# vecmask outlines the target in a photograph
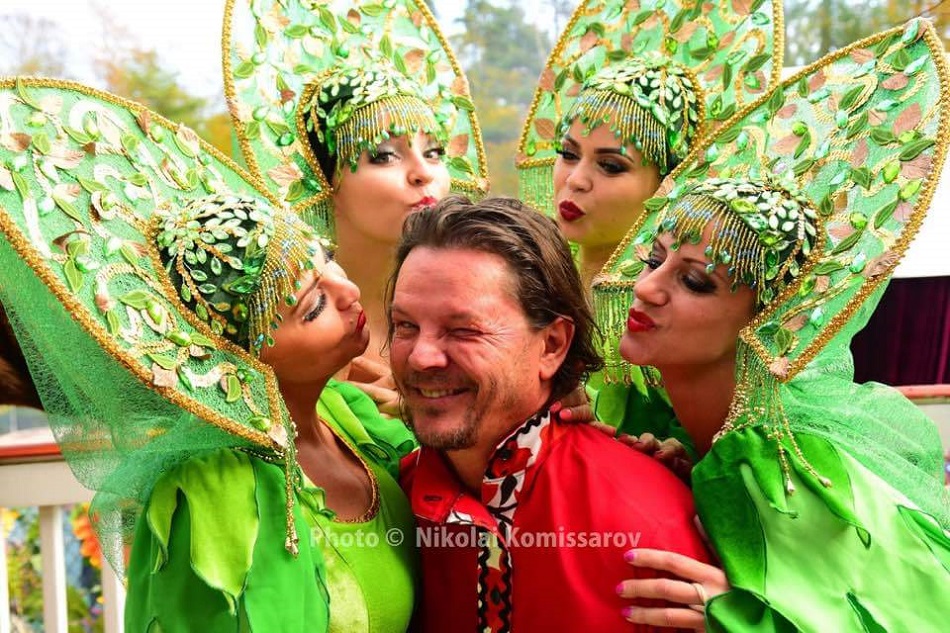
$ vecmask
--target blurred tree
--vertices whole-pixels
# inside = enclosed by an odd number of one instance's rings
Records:
[[[232,148],[230,120],[224,106],[223,96],[213,102],[206,98],[193,95],[183,88],[178,80],[179,74],[164,67],[157,51],[142,48],[126,26],[116,21],[106,4],[93,3],[101,29],[103,46],[99,48],[94,63],[96,72],[104,89],[142,104],[172,121],[181,123],[193,129],[199,136],[230,156]]]
[[[513,195],[517,193],[517,180],[514,165],[514,156],[521,125],[531,101],[536,83],[552,44],[551,35],[526,19],[525,11],[515,2],[505,2],[502,6],[490,0],[468,0],[463,15],[458,21],[460,32],[452,38],[454,47],[469,78],[486,146],[493,193]]]
[[[919,16],[933,18],[945,45],[950,41],[950,2],[942,0],[786,0],[784,4],[786,28],[785,47],[785,66],[798,66],[810,63],[828,52],[845,46],[857,40]]]
[[[14,13],[0,16],[0,75],[37,75],[59,77],[66,77],[66,49],[58,33],[58,25],[51,20],[36,17],[23,13]]]

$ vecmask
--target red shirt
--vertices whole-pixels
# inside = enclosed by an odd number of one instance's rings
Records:
[[[623,579],[655,577],[656,573],[626,564],[623,553],[636,546],[675,551],[708,563],[707,551],[693,524],[694,510],[690,490],[660,463],[585,425],[567,425],[551,420],[547,411],[531,418],[500,443],[488,465],[478,498],[466,490],[440,452],[426,447],[407,456],[402,463],[401,480],[419,524],[417,537],[422,559],[422,590],[417,619],[420,631],[428,633],[582,631],[629,633],[639,629],[622,618],[621,610],[631,602],[618,597],[614,589]]]

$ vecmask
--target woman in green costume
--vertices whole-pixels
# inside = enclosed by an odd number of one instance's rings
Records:
[[[627,558],[635,564],[674,573],[680,580],[626,581],[617,591],[628,598],[664,598],[686,605],[681,609],[628,608],[624,613],[632,622],[731,631],[936,631],[945,629],[950,613],[945,599],[950,586],[950,504],[942,484],[940,440],[932,422],[898,392],[879,384],[856,385],[839,352],[865,319],[861,307],[890,275],[927,211],[946,153],[950,80],[941,42],[929,22],[915,21],[856,43],[808,67],[745,110],[703,145],[704,154],[682,165],[610,262],[601,283],[631,287],[635,294],[619,350],[629,362],[658,367],[677,415],[702,456],[691,474],[698,515],[722,564],[722,570],[667,553],[634,549]],[[645,265],[635,284],[624,272],[635,258]]]
[[[290,205],[307,222],[334,244],[335,257],[362,290],[372,342],[368,350],[343,376],[354,382],[378,382],[365,388],[389,412],[394,412],[395,389],[378,389],[390,377],[382,346],[388,333],[383,297],[403,219],[415,209],[432,204],[451,191],[479,197],[487,191],[486,160],[466,78],[426,3],[418,0],[334,0],[318,3],[294,0],[227,0],[223,41],[225,91],[244,160],[259,184]]]
[[[380,418],[374,403],[354,386],[325,387],[333,374],[365,350],[369,338],[358,289],[327,256],[322,238],[225,158],[190,132],[131,102],[70,82],[25,78],[0,82],[0,268],[5,272],[0,297],[60,446],[79,480],[97,492],[90,511],[110,562],[128,578],[127,631],[403,631],[413,611],[416,566],[411,511],[394,478],[399,456],[413,445],[406,429]]]
[[[620,0],[586,0],[577,7],[548,59],[522,132],[517,161],[522,198],[542,211],[553,214],[566,237],[577,245],[578,267],[588,288],[634,222],[643,214],[645,201],[653,196],[663,178],[687,157],[697,141],[777,82],[782,65],[782,6],[762,1],[738,8],[735,3],[706,3],[689,0],[631,3]],[[665,393],[658,387],[655,372],[625,363],[616,349],[631,296],[627,293],[595,298],[598,323],[604,334],[605,370],[590,377],[587,386],[597,418],[637,436],[647,432],[662,438],[673,436],[687,444],[689,440],[674,419]]]

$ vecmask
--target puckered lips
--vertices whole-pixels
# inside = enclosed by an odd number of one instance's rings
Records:
[[[358,315],[356,324],[355,329],[356,333],[358,334],[362,332],[365,326],[367,321],[365,311],[361,310]]]
[[[566,200],[559,203],[558,208],[559,216],[566,222],[573,222],[579,219],[585,215],[585,213],[575,202],[568,200]]]
[[[632,333],[646,332],[656,327],[655,323],[648,315],[633,308],[631,308],[628,315],[627,326],[628,331]]]
[[[419,200],[410,206],[413,212],[419,211],[425,208],[435,205],[438,201],[435,197],[431,196],[425,196]]]

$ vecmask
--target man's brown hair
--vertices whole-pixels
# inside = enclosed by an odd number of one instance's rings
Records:
[[[395,269],[389,281],[386,298],[391,340],[394,328],[388,311],[392,304],[396,280],[406,258],[415,247],[427,247],[437,249],[468,249],[497,255],[505,261],[512,273],[515,296],[528,320],[537,329],[543,328],[560,316],[574,323],[574,335],[565,360],[552,379],[552,399],[561,398],[575,389],[586,374],[602,368],[602,360],[594,349],[593,336],[597,330],[590,304],[567,244],[554,221],[514,198],[490,197],[476,203],[457,195],[445,198],[434,206],[408,216],[403,226],[402,236],[397,248]]]

